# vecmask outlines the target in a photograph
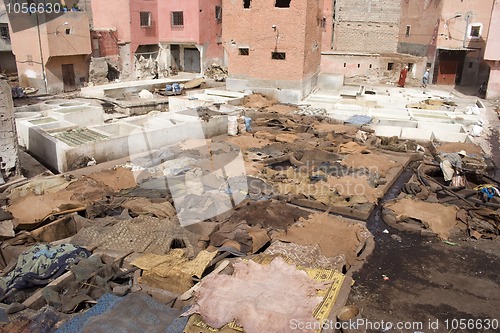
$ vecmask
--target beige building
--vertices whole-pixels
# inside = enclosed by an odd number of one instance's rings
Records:
[[[479,85],[483,81],[487,80],[489,69],[484,59],[484,55],[493,5],[494,0],[466,0],[462,1],[448,0],[437,1],[425,0],[410,0],[402,2],[402,14],[400,27],[398,52],[421,56],[426,56],[428,60],[428,66],[432,68],[432,82],[437,84],[450,85]]]
[[[88,83],[89,64],[91,49],[89,22],[87,14],[82,11],[70,11],[57,14],[40,13],[29,15],[24,14],[10,15],[12,48],[13,52],[16,57],[19,80],[19,84],[23,87],[31,87],[38,88],[40,92],[54,93],[74,90]]]
[[[316,85],[320,65],[321,49],[321,31],[323,3],[317,0],[249,0],[242,1],[223,0],[222,40],[228,65],[229,78],[227,80],[227,88],[231,90],[242,91],[247,89],[273,96],[279,100],[289,102],[296,102],[309,94]]]

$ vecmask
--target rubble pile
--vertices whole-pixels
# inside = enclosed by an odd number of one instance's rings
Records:
[[[207,78],[215,80],[217,82],[225,82],[228,76],[228,72],[227,69],[217,64],[213,64],[206,68],[204,74]]]
[[[471,144],[426,144],[395,138],[378,138],[367,125],[352,126],[326,119],[321,109],[297,108],[255,94],[246,97],[236,133],[207,139],[187,140],[109,169],[96,165],[62,175],[36,178],[9,188],[1,194],[0,225],[1,247],[0,308],[10,320],[2,329],[7,330],[15,325],[58,332],[152,331],[173,332],[288,332],[291,318],[312,322],[336,320],[353,284],[352,273],[360,269],[375,248],[375,238],[366,225],[384,197],[381,217],[390,226],[403,232],[415,232],[448,241],[473,238],[496,238],[500,233],[498,184],[487,175],[488,165],[480,148]],[[461,169],[467,181],[464,186],[454,187],[445,183],[440,167],[443,154],[467,151]],[[398,193],[391,190],[405,168],[414,174]],[[212,110],[202,107],[191,110],[205,121],[210,120]],[[24,316],[13,315],[21,310]]]

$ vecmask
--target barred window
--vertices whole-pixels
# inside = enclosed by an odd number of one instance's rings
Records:
[[[248,56],[249,54],[249,48],[239,48],[239,55],[241,55]]]
[[[286,53],[284,52],[272,52],[272,59],[281,60],[285,60],[286,58]]]
[[[222,7],[220,6],[215,6],[215,18],[218,22],[222,21]]]
[[[171,22],[173,27],[182,27],[184,24],[183,16],[183,12],[181,11],[176,11],[171,13]]]
[[[481,27],[480,25],[472,25],[470,29],[470,37],[480,37]]]
[[[10,35],[8,25],[5,24],[4,26],[3,23],[0,27],[0,30],[1,38],[6,39],[10,39]]]
[[[143,27],[150,27],[151,25],[151,12],[140,12],[140,26]]]

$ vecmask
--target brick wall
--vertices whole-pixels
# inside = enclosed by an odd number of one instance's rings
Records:
[[[3,178],[6,179],[16,173],[18,164],[17,137],[15,126],[15,121],[13,108],[13,104],[10,85],[6,81],[0,80],[0,159],[1,157],[0,166],[0,170]]]
[[[373,53],[395,53],[397,49],[399,29],[399,23],[401,12],[401,5],[400,1],[388,0],[337,0],[335,10],[334,49],[338,51],[368,52]]]

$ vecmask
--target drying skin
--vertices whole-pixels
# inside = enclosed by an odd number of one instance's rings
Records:
[[[261,265],[251,261],[238,261],[233,264],[234,272],[232,276],[226,275],[207,276],[201,283],[201,287],[197,294],[197,300],[191,309],[183,315],[185,316],[197,313],[201,315],[205,323],[216,328],[220,328],[234,320],[247,333],[260,333],[264,332],[283,333],[290,333],[290,320],[312,323],[317,321],[312,315],[316,306],[321,302],[322,298],[316,296],[317,290],[324,289],[326,285],[316,282],[307,276],[306,272],[298,270],[295,266],[287,264],[279,256],[268,265]],[[309,330],[293,330],[297,332],[313,332]]]

